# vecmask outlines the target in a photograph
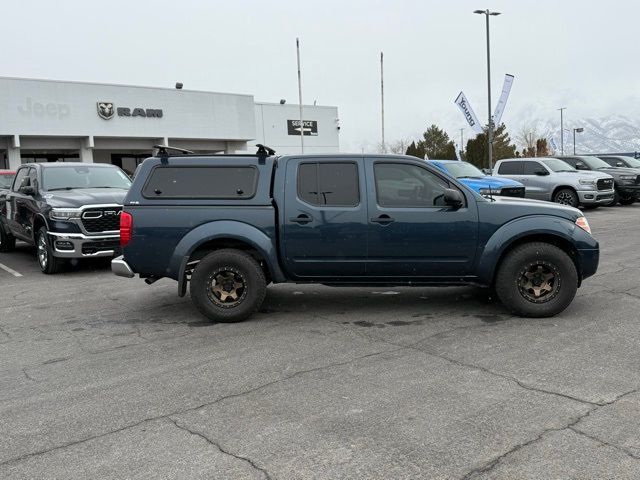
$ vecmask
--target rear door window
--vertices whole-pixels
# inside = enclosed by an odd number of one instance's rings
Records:
[[[152,172],[143,189],[143,194],[146,198],[225,199],[248,199],[255,195],[258,178],[258,171],[254,166],[234,167],[230,166],[208,167],[185,166],[183,167],[156,167]]]
[[[307,203],[318,206],[355,206],[359,204],[359,181],[357,164],[353,162],[314,162],[299,164],[297,181],[298,197]]]
[[[507,162],[502,162],[499,168],[498,173],[502,175],[522,175],[523,171],[523,161],[509,161]]]

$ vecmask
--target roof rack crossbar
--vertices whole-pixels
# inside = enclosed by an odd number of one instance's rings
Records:
[[[166,145],[154,145],[153,148],[158,149],[157,155],[160,156],[169,156],[168,150],[179,152],[183,154],[195,154],[193,151],[185,149],[174,147],[173,147]]]

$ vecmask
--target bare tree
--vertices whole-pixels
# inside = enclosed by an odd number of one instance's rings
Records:
[[[521,149],[523,156],[534,156],[536,149],[536,140],[539,138],[538,133],[538,122],[527,122],[522,124],[515,137],[516,143]]]

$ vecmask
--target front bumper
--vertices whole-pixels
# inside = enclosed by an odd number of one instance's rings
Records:
[[[579,201],[581,205],[602,205],[611,203],[614,197],[614,189],[609,190],[591,190],[577,191]]]
[[[617,188],[619,195],[624,197],[639,198],[640,196],[640,185],[618,184]]]
[[[119,256],[111,261],[111,266],[112,272],[116,275],[131,278],[135,275],[133,271],[126,261],[125,261],[123,256]]]
[[[61,258],[86,258],[113,257],[117,255],[122,251],[119,242],[119,234],[101,235],[87,235],[79,233],[70,233],[48,232],[49,237],[53,251],[53,256]]]
[[[599,252],[599,247],[594,249],[584,249],[578,250],[578,252],[581,268],[581,278],[585,279],[595,274],[598,268],[600,255]]]

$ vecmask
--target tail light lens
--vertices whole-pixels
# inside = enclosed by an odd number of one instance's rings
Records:
[[[122,211],[120,217],[120,245],[123,247],[129,243],[131,239],[132,226],[133,222],[132,215],[127,212]]]

